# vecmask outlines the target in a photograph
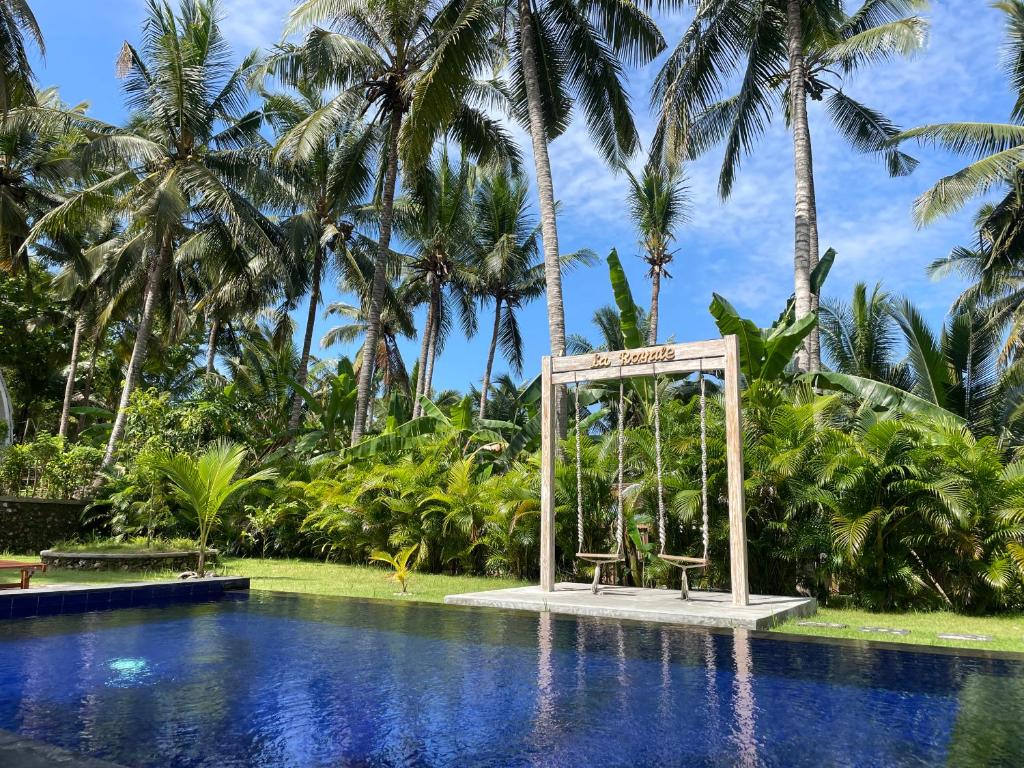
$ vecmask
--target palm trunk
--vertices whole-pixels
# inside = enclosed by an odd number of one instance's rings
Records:
[[[84,324],[84,317],[80,311],[76,320],[72,342],[71,354],[58,433],[61,438],[67,438],[70,416],[70,411],[75,389],[75,381],[77,373],[81,336]]]
[[[198,554],[196,575],[200,577],[205,576],[206,544],[206,538],[202,537],[198,547]]]
[[[82,401],[86,407],[91,405],[91,397],[95,378],[96,364],[103,332],[102,325],[98,324],[91,341],[92,345],[87,376],[82,393]],[[88,417],[77,420],[76,431],[76,436],[82,432],[85,422],[89,421]]]
[[[808,177],[807,181],[810,191],[810,234],[809,273],[813,273],[818,264],[820,255],[818,233],[818,224],[816,204],[816,195],[813,170],[813,155],[808,122]],[[807,339],[809,355],[809,371],[818,371],[821,367],[820,334],[818,325],[815,325]],[[820,296],[812,290],[811,297],[811,311],[817,313],[819,310]]]
[[[565,356],[565,326],[554,191],[547,144],[548,138],[543,116],[540,84],[531,0],[518,0],[520,21],[520,47],[539,200],[544,257],[547,307],[551,352],[552,356]],[[567,419],[566,406],[562,388],[555,388],[555,411],[559,435],[565,437]]]
[[[803,50],[803,34],[801,10],[801,0],[787,0],[787,24],[790,88],[790,105],[793,134],[795,185],[795,240],[794,263],[795,303],[796,319],[803,318],[812,311],[810,286],[811,228],[813,205],[813,191],[808,182],[811,172],[811,148],[806,107],[806,74]],[[810,365],[809,344],[805,341],[797,355],[797,368],[804,371],[809,370]]]
[[[479,419],[485,418],[485,413],[491,374],[493,363],[495,356],[498,337],[499,333],[501,308],[502,302],[501,298],[495,298],[495,310],[493,327],[487,360],[483,377],[479,410]]]
[[[161,291],[164,272],[171,259],[173,247],[173,238],[169,231],[163,238],[159,253],[149,266],[142,313],[131,357],[129,362],[116,416],[114,420],[105,453],[94,482],[94,489],[102,482],[102,473],[112,466],[117,445],[123,435],[126,424],[127,408],[142,366],[145,360],[158,298]]]
[[[13,408],[2,371],[0,371],[0,447],[13,443],[14,439],[14,421]]]
[[[656,265],[652,270],[652,287],[650,308],[648,337],[647,342],[649,346],[654,346],[657,344],[659,299],[661,275],[661,265]]]
[[[417,376],[413,409],[413,418],[420,415],[419,397],[423,392],[423,387],[425,380],[426,367],[430,344],[431,335],[433,331],[434,313],[434,305],[432,299],[428,298],[426,316],[423,330],[420,354],[417,363]],[[427,280],[432,293],[433,275],[428,273]]]
[[[433,294],[432,298],[434,319],[426,368],[424,382],[423,394],[429,400],[432,395],[432,381],[435,361],[439,339],[440,313],[440,284],[435,284],[433,288]]]
[[[301,355],[298,369],[296,373],[296,383],[305,388],[308,376],[308,368],[313,334],[320,297],[321,279],[324,257],[325,256],[323,246],[317,244],[311,279],[310,301],[308,311]],[[303,398],[295,393],[292,405],[292,409],[288,425],[289,432],[294,432],[301,425],[303,413]],[[364,366],[366,363],[364,354]]]
[[[208,343],[207,356],[205,370],[207,375],[212,375],[215,371],[215,366],[217,349],[217,345],[220,329],[220,319],[214,318],[211,323],[208,338]]]
[[[394,110],[391,116],[390,132],[387,149],[388,155],[382,194],[378,254],[374,269],[364,349],[376,350],[379,335],[381,310],[387,282],[387,270],[389,249],[393,219],[393,207],[398,168],[398,148],[402,117],[401,110]],[[364,356],[358,379],[356,408],[351,439],[353,445],[363,436],[368,410],[374,371],[373,356]]]

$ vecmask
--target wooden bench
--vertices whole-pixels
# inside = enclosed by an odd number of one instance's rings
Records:
[[[0,560],[0,570],[16,570],[20,571],[20,581],[15,583],[0,583],[0,589],[28,589],[32,575],[37,571],[46,571],[47,567],[45,563],[26,563],[14,561]]]

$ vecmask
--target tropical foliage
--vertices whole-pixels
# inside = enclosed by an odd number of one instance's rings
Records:
[[[729,195],[741,164],[777,114],[792,131],[795,163],[793,296],[768,325],[744,316],[722,293],[708,296],[710,318],[740,342],[751,588],[760,593],[803,593],[875,608],[916,607],[985,611],[1024,606],[1024,307],[1020,161],[1024,3],[997,2],[1008,28],[1007,71],[1017,97],[1008,126],[953,123],[905,131],[846,92],[844,79],[866,65],[892,67],[926,42],[919,0],[703,1],[655,80],[657,135],[644,158],[625,82],[628,68],[648,65],[666,45],[646,6],[618,1],[304,0],[293,8],[279,46],[241,57],[226,45],[216,0],[148,1],[140,38],[125,44],[117,64],[130,117],[113,126],[37,87],[26,55],[43,40],[25,1],[0,4],[0,444],[0,493],[89,498],[91,522],[119,541],[193,538],[237,553],[384,563],[404,590],[411,570],[536,577],[539,557],[539,380],[526,352],[521,313],[543,296],[552,354],[638,348],[664,339],[660,294],[676,262],[697,269],[687,245],[687,226],[697,214],[688,161],[724,143],[719,192]],[[623,549],[626,561],[610,578],[643,585],[672,585],[679,576],[653,556],[659,547],[696,556],[703,547],[701,412],[705,412],[709,566],[699,586],[726,589],[729,579],[723,408],[715,371],[706,371],[704,409],[697,378],[644,380],[581,385],[554,412],[564,434],[555,486],[557,568],[564,579],[590,578],[573,552]],[[824,292],[836,252],[819,252],[807,101],[824,100],[825,113],[854,150],[879,156],[894,176],[914,170],[901,144],[914,138],[972,155],[974,163],[927,192],[917,208],[921,223],[961,207],[978,193],[999,190],[980,210],[967,244],[932,264],[931,272],[966,277],[966,289],[941,322],[880,284],[857,283],[849,297]],[[590,250],[561,252],[551,162],[576,112],[602,160],[623,173],[624,198],[647,274],[642,307],[615,250],[607,258],[610,304],[596,311],[592,328],[565,329],[570,269],[598,261]],[[508,120],[519,120],[531,139],[538,203],[534,203]],[[623,541],[615,542],[619,427],[623,434]],[[442,390],[439,372],[457,361],[466,378],[464,391]],[[657,542],[659,451],[664,461],[665,542]],[[467,360],[460,336],[484,335],[487,353]],[[332,323],[318,346],[313,343],[322,314]],[[352,356],[326,356],[343,344]]]

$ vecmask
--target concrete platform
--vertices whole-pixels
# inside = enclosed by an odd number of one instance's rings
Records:
[[[816,613],[816,601],[811,598],[803,598],[751,595],[749,606],[734,607],[729,593],[691,591],[689,600],[681,601],[678,591],[626,587],[603,587],[598,595],[593,595],[589,584],[557,583],[554,592],[543,592],[539,586],[532,586],[446,596],[444,603],[452,605],[495,608],[667,623],[707,627],[768,629],[791,618],[805,617]]]

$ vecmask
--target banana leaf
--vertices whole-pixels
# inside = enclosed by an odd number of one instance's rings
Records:
[[[810,277],[811,291],[815,294],[819,294],[834,263],[837,253],[833,248],[829,248],[812,271]]]
[[[929,401],[888,384],[857,376],[827,371],[823,371],[812,374],[805,374],[800,378],[817,387],[845,392],[854,396],[875,407],[891,411],[920,415],[932,418],[951,420],[959,424],[966,423],[963,418]]]
[[[632,295],[628,281],[616,251],[614,247],[607,258],[610,274],[610,278],[616,304],[619,311],[621,330],[626,350],[645,346],[646,342],[641,335],[637,308]]]
[[[709,309],[722,336],[733,334],[737,336],[739,346],[741,371],[748,381],[759,378],[765,354],[764,341],[761,329],[752,321],[742,317],[726,299],[714,292]]]
[[[758,378],[765,380],[772,380],[780,377],[805,338],[809,335],[817,323],[817,313],[811,313],[778,331],[771,334],[764,344],[764,358]]]

